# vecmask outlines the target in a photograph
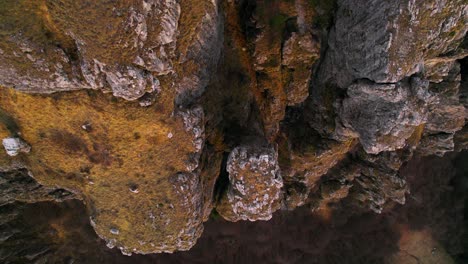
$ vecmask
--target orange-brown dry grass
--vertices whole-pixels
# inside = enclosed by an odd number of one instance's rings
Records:
[[[137,238],[145,241],[164,239],[162,232],[171,233],[171,228],[177,228],[178,222],[161,228],[149,226],[149,215],[154,209],[163,212],[171,219],[177,219],[178,210],[169,210],[169,203],[178,203],[167,178],[179,171],[186,171],[186,162],[190,153],[194,151],[192,135],[186,131],[181,120],[159,112],[158,107],[142,108],[138,104],[116,99],[110,95],[92,91],[80,91],[55,94],[51,96],[33,95],[18,92],[12,89],[0,88],[0,109],[17,123],[19,135],[32,146],[31,152],[14,158],[8,157],[4,151],[0,151],[0,168],[16,160],[26,164],[36,179],[42,184],[50,186],[60,186],[81,194],[87,203],[98,224],[97,229],[101,234],[108,234],[111,227],[119,228],[118,240],[126,240],[126,245],[142,248],[137,242]],[[4,123],[0,123],[0,136],[5,137],[13,135]],[[137,188],[138,193],[131,192],[130,188]],[[167,137],[169,133],[173,134],[172,138]],[[180,219],[181,223],[186,220]]]

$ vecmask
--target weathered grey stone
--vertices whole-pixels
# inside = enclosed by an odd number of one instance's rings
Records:
[[[426,121],[426,102],[432,98],[428,92],[428,82],[415,77],[411,81],[401,82],[394,84],[377,84],[367,81],[360,81],[350,86],[347,91],[347,95],[338,111],[337,126],[335,135],[338,139],[343,138],[358,137],[360,141],[367,153],[377,154],[383,151],[392,151],[398,149],[403,148],[407,139],[413,134],[415,128]]]
[[[201,235],[203,231],[203,210],[202,187],[199,175],[191,173],[180,173],[173,176],[169,179],[173,185],[176,194],[180,202],[178,210],[186,213],[182,214],[184,219],[172,219],[172,220],[181,222],[181,227],[179,233],[174,235],[172,239],[176,244],[172,246],[168,246],[168,249],[161,249],[161,251],[171,252],[175,249],[180,250],[188,250],[194,246],[197,240]]]
[[[405,195],[409,192],[409,188],[406,184],[406,180],[399,175],[398,171],[402,164],[408,157],[402,157],[401,155],[394,152],[385,152],[375,156],[364,154],[362,158],[364,162],[361,163],[361,175],[356,178],[355,192],[351,194],[358,201],[368,206],[372,210],[377,213],[381,213],[386,203],[391,200],[404,205],[406,199]]]
[[[180,105],[190,104],[204,92],[206,87],[211,79],[212,75],[216,72],[217,65],[221,54],[221,49],[223,45],[223,22],[221,14],[218,11],[219,5],[217,0],[210,0],[209,3],[205,4],[204,15],[197,25],[190,25],[198,30],[193,38],[193,42],[181,51],[179,58],[177,62],[180,67],[175,88],[177,92],[176,103]]]
[[[398,171],[415,149],[421,153],[439,155],[468,146],[466,120],[467,89],[460,91],[460,60],[468,55],[465,44],[459,45],[467,31],[468,8],[464,0],[339,0],[331,32],[317,32],[322,13],[311,1],[299,0],[272,4],[268,1],[229,1],[222,5],[218,0],[58,1],[6,0],[0,6],[0,131],[7,154],[0,152],[0,173],[0,204],[46,200],[62,200],[79,194],[87,203],[91,223],[99,236],[126,255],[171,252],[190,249],[203,232],[203,226],[213,209],[228,221],[269,220],[275,211],[309,204],[313,209],[334,204],[346,198],[380,214],[389,201],[404,203],[408,187]],[[21,92],[45,94],[79,89],[92,89],[100,91],[76,91],[47,96],[26,94]],[[17,155],[31,149],[21,138],[27,140],[34,149],[27,155]],[[33,172],[39,184],[27,177],[28,169]],[[256,138],[255,142],[242,145],[246,138]],[[131,101],[125,102],[102,92]],[[221,53],[225,59],[218,68]]]
[[[277,152],[271,147],[266,147],[255,145],[247,145],[235,148],[229,155],[227,163],[227,171],[229,174],[229,184],[227,192],[221,201],[221,205],[217,206],[217,210],[225,219],[230,221],[247,220],[253,221],[260,220],[269,220],[274,212],[280,208],[281,196],[281,190],[283,183],[277,159]]]
[[[436,134],[429,134],[424,136],[421,140],[417,148],[418,152],[424,155],[433,155],[442,156],[446,153],[454,150],[455,145],[454,142],[454,134],[450,133],[438,133]]]
[[[429,108],[428,121],[425,127],[426,129],[426,133],[442,133],[440,132],[449,133],[453,133],[459,130],[464,126],[465,122],[465,108],[461,105],[445,105],[441,104],[439,105],[434,105]]]
[[[10,48],[0,53],[0,85],[31,93],[49,93],[82,89],[99,89],[128,100],[137,100],[147,94],[157,95],[164,89],[174,89],[174,83],[179,95],[184,94],[189,90],[198,97],[209,82],[211,72],[218,60],[220,52],[222,35],[222,22],[217,10],[217,2],[209,0],[202,1],[200,10],[202,18],[193,17],[193,21],[180,25],[183,4],[175,0],[160,1],[150,0],[104,4],[99,2],[85,3],[64,0],[62,9],[53,4],[43,8],[39,2],[28,9],[38,8],[37,13],[30,14],[37,25],[43,25],[44,31],[34,31],[34,25],[27,25],[25,33],[13,32],[1,42]],[[13,18],[6,17],[6,23],[11,27],[19,27]],[[91,32],[88,27],[82,27],[82,23],[91,21],[95,24]],[[51,37],[52,41],[31,41],[30,35],[40,39]],[[23,4],[17,4],[18,13],[25,13]],[[187,34],[181,35],[179,31],[187,31],[188,27],[194,28]],[[143,106],[151,105],[152,100],[145,100]],[[67,11],[67,19],[61,19]],[[33,19],[24,19],[26,24]],[[187,80],[199,80],[192,82],[187,83]],[[178,41],[184,44],[178,46]]]
[[[427,121],[424,127],[424,132],[420,144],[418,147],[418,152],[424,155],[437,155],[441,156],[447,152],[453,151],[455,146],[454,141],[454,134],[465,126],[466,111],[465,106],[461,104],[460,95],[460,66],[458,62],[448,62],[440,68],[446,69],[435,75],[440,76],[441,80],[430,84],[430,90],[434,96],[434,100],[428,105],[428,114]]]
[[[194,147],[195,151],[192,155],[191,159],[187,161],[187,170],[191,172],[197,169],[199,165],[200,156],[205,142],[205,127],[204,112],[202,106],[195,106],[189,109],[178,109],[176,116],[181,117],[184,125],[187,132],[193,134],[193,139],[192,143]]]
[[[378,83],[395,83],[422,70],[426,60],[454,51],[467,32],[468,7],[460,0],[451,1],[441,0],[402,0],[390,1],[368,0],[339,0],[335,24],[331,31],[328,42],[329,46],[321,76],[323,82],[332,81],[342,88],[348,87],[353,80],[366,78]]]
[[[25,142],[20,138],[16,137],[8,137],[10,138],[5,138],[1,141],[5,149],[6,153],[10,156],[16,156],[21,152],[27,153],[30,151],[31,147]]]
[[[405,203],[405,196],[409,189],[406,184],[406,180],[397,173],[404,161],[408,160],[411,155],[407,155],[403,152],[399,154],[392,152],[383,152],[377,155],[369,154],[362,150],[359,150],[354,157],[333,169],[326,175],[320,187],[321,192],[320,197],[321,203],[332,201],[338,201],[348,196],[350,200],[361,207],[369,209],[377,213],[381,213],[389,201],[394,201],[401,204]]]
[[[318,58],[320,48],[318,43],[312,39],[312,36],[308,33],[301,35],[294,32],[291,36],[284,44],[282,51],[282,64],[287,68],[282,71],[286,71],[285,76],[289,79],[285,85],[287,100],[288,105],[294,105],[303,102],[309,94],[308,92],[312,65]]]

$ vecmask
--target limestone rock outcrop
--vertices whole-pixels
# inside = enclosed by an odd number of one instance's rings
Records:
[[[460,63],[456,62],[447,63],[448,72],[440,74],[442,77],[441,81],[432,82],[429,88],[431,92],[435,95],[435,99],[428,107],[428,119],[425,128],[424,133],[419,146],[419,152],[428,155],[434,154],[438,155],[442,155],[449,151],[453,151],[455,147],[454,138],[455,133],[459,131],[464,127],[467,116],[465,107],[462,103],[460,96],[461,95],[460,86]]]
[[[61,0],[4,0],[0,7],[0,136],[3,148],[0,152],[0,204],[8,204],[77,199],[85,202],[91,225],[108,246],[118,248],[125,254],[147,254],[191,249],[203,232],[203,222],[219,215],[228,221],[269,220],[275,212],[304,206],[327,217],[331,215],[333,205],[345,199],[366,210],[383,213],[389,203],[405,203],[410,187],[398,170],[413,155],[439,155],[468,148],[468,71],[467,56],[468,6],[465,0],[340,0],[320,1],[240,0],[236,1],[206,0],[149,0],[83,1]]]
[[[9,138],[5,138],[2,140],[2,144],[5,149],[6,153],[10,156],[16,156],[21,152],[23,152],[28,153],[30,150],[30,146],[26,143],[20,138],[16,137],[7,137]]]
[[[346,142],[357,138],[365,154],[363,158],[351,158],[347,169],[340,174],[356,175],[349,179],[343,176],[327,181],[340,196],[351,196],[378,213],[389,200],[403,202],[406,188],[403,179],[396,177],[399,166],[386,170],[382,159],[367,161],[374,155],[387,157],[389,152],[407,153],[398,165],[407,160],[415,150],[419,153],[427,155],[434,154],[441,155],[454,149],[457,133],[464,127],[466,115],[463,93],[460,89],[459,60],[466,57],[467,5],[457,1],[399,1],[387,2],[367,0],[363,1],[338,0],[336,8],[335,21],[328,34],[327,45],[313,79],[309,96],[303,109],[304,123],[323,138]],[[320,207],[327,199],[316,193],[321,189],[330,190],[326,182],[316,182],[313,195],[307,198]],[[297,200],[298,189],[308,192],[304,185],[297,185],[301,180],[292,178],[290,186],[296,186],[286,200]],[[361,160],[365,166],[370,169],[362,169]],[[353,157],[353,150],[347,155]]]
[[[59,188],[44,186],[38,183],[26,169],[22,168],[18,168],[5,171],[0,170],[0,192],[1,196],[0,201],[0,206],[4,206],[16,202],[29,203],[33,203],[47,201],[55,201],[60,202],[69,199],[76,199],[80,197],[69,191]]]
[[[350,137],[355,137],[359,139],[367,153],[377,154],[383,151],[393,151],[404,147],[408,138],[412,135],[415,128],[426,122],[427,117],[427,102],[431,100],[431,96],[428,91],[429,82],[420,79],[416,77],[412,77],[409,81],[392,84],[377,84],[365,81],[358,81],[347,88],[347,97],[344,98],[338,112],[335,137],[340,139]]]
[[[191,248],[203,230],[201,209],[203,205],[199,163],[205,140],[203,108],[189,106],[206,88],[220,56],[223,26],[217,1],[118,1],[114,3],[59,0],[55,1],[21,1],[5,1],[0,8],[1,33],[0,50],[0,85],[14,89],[2,88],[0,101],[3,145],[11,158],[2,157],[1,167],[9,168],[14,163],[28,168],[41,184],[48,186],[60,186],[75,193],[87,203],[95,230],[109,245],[118,247],[126,254],[137,253],[170,252]],[[156,108],[143,110],[152,104],[157,104]],[[111,92],[113,97],[100,94]],[[137,102],[129,103],[116,98]]]
[[[247,220],[253,221],[260,220],[267,220],[271,219],[273,213],[280,208],[283,182],[277,158],[278,154],[272,147],[266,147],[253,145],[241,146],[233,149],[228,158],[226,168],[229,175],[229,182],[228,189],[225,195],[221,200],[217,210],[224,218],[230,221]]]
[[[207,84],[210,70],[214,68],[220,53],[219,44],[222,38],[221,30],[222,26],[216,1],[207,1],[197,2],[172,0],[168,1],[121,1],[115,4],[109,4],[99,1],[87,2],[63,0],[51,1],[34,1],[30,0],[8,1],[1,6],[2,33],[6,36],[1,41],[0,52],[2,59],[0,63],[1,85],[15,88],[23,92],[48,94],[56,92],[83,89],[99,89],[128,100],[136,100],[140,98],[143,105],[148,105],[155,97],[176,92],[183,97],[186,93],[199,94]],[[185,80],[178,85],[174,86],[175,80]]]
[[[333,80],[339,87],[346,88],[356,79],[368,79],[376,83],[395,83],[407,77],[424,70],[427,64],[441,55],[448,54],[455,51],[465,36],[467,31],[466,24],[468,13],[466,4],[461,0],[450,1],[438,0],[405,0],[389,1],[367,0],[337,0],[336,22],[330,32],[328,42],[329,46],[323,68],[321,81]]]

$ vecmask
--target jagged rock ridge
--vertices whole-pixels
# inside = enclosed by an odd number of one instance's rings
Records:
[[[403,204],[409,189],[398,169],[415,153],[439,155],[466,147],[467,90],[466,73],[468,5],[464,1],[418,0],[379,1],[375,0],[285,1],[274,0],[204,1],[151,0],[114,2],[54,0],[7,0],[0,8],[0,134],[5,151],[0,154],[0,169],[5,188],[19,194],[4,201],[34,202],[65,197],[81,199],[86,203],[93,227],[110,247],[117,247],[125,254],[170,252],[190,249],[203,231],[203,224],[213,210],[229,221],[270,219],[275,211],[306,205],[319,213],[327,214],[331,205],[345,197],[353,199],[357,205],[381,213],[390,200]],[[10,179],[13,175],[33,177],[37,185],[31,193],[31,180]]]

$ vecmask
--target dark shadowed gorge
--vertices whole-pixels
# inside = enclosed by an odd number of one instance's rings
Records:
[[[119,0],[1,0],[0,5],[0,136],[3,148],[0,152],[0,262],[5,263],[459,263],[468,263],[468,55],[468,2],[462,0]]]

